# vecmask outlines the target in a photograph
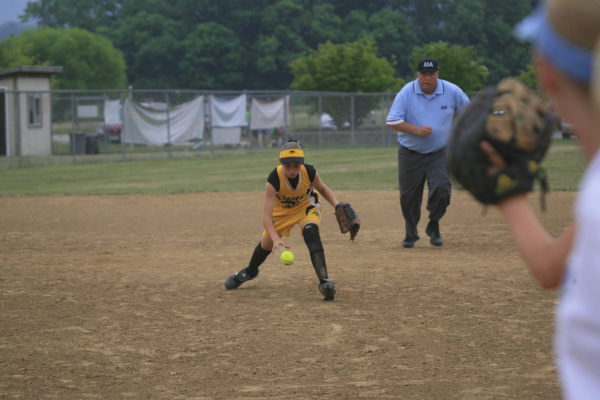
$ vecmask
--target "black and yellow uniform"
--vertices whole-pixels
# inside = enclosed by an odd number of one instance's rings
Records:
[[[321,219],[321,210],[318,193],[312,185],[317,177],[316,169],[312,165],[304,164],[304,152],[300,146],[281,149],[279,161],[282,165],[278,166],[269,174],[267,181],[274,189],[272,219],[275,230],[280,238],[277,246],[285,245],[280,237],[289,237],[292,228],[296,225],[301,226],[301,233],[309,251],[311,262],[319,279],[319,288],[324,300],[333,300],[336,293],[336,288],[333,282],[328,277],[326,261],[323,247],[319,232]],[[259,273],[259,268],[271,253],[274,242],[265,228],[261,240],[255,248],[247,267],[229,276],[225,282],[225,289],[230,290],[237,289],[242,283],[256,278]],[[291,164],[300,164],[291,166],[293,174],[298,173],[295,178],[288,178],[284,172],[284,165]],[[331,202],[336,202],[335,196],[331,193],[326,199]],[[273,191],[267,187],[265,196],[273,196]],[[319,187],[327,188],[321,183]],[[297,142],[291,138],[289,142]],[[270,248],[262,248],[263,244]],[[270,203],[271,197],[266,198]]]
[[[312,184],[316,175],[316,169],[311,165],[307,164],[303,164],[297,177],[292,179],[286,177],[283,171],[283,166],[281,165],[274,169],[270,174],[267,180],[276,190],[275,200],[273,210],[273,221],[275,229],[280,236],[289,238],[291,229],[296,225],[302,226],[305,222],[312,222],[319,226],[321,221],[321,207],[318,196],[318,192],[313,188]],[[268,237],[268,233],[265,228],[263,232],[263,236]]]

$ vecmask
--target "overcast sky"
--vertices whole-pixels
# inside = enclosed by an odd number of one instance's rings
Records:
[[[20,22],[19,17],[23,12],[29,0],[0,0],[0,24],[12,21],[16,22]]]

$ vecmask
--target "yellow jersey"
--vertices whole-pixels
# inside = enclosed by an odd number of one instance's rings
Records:
[[[273,211],[273,217],[277,217],[296,214],[300,209],[306,209],[306,212],[315,207],[320,210],[320,205],[317,192],[312,186],[306,166],[302,164],[297,180],[295,188],[290,181],[284,174],[282,164],[276,168],[276,172],[279,179],[279,187],[276,193]]]

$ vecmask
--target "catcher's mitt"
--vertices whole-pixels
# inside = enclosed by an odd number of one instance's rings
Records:
[[[518,193],[532,191],[535,179],[539,180],[542,192],[542,209],[544,205],[544,194],[547,190],[545,172],[540,168],[540,164],[549,146],[554,119],[549,106],[545,101],[519,81],[514,79],[505,79],[496,86],[488,88],[483,92],[459,114],[453,127],[447,147],[447,157],[449,169],[457,181],[477,199],[484,204],[496,204],[501,200]],[[479,147],[483,140],[488,141],[506,163],[495,172],[489,173],[491,164],[487,154]]]
[[[360,220],[358,215],[351,205],[345,202],[341,202],[336,205],[335,210],[335,215],[340,228],[342,235],[350,231],[350,240],[354,240],[360,228]]]

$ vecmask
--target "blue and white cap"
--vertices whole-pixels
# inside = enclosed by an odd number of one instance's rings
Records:
[[[593,67],[593,51],[572,42],[563,37],[552,25],[550,20],[546,3],[541,3],[536,10],[517,25],[515,29],[516,34],[520,39],[533,41],[536,48],[539,51],[555,66],[573,78],[583,82],[588,82],[591,80]]]

